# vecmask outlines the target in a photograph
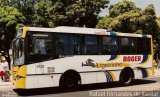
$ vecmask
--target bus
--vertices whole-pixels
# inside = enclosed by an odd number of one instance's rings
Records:
[[[89,28],[77,27],[59,26],[54,28],[30,27],[24,27],[18,30],[12,43],[13,55],[13,59],[11,71],[11,79],[16,88],[21,89],[31,89],[51,87],[61,87],[65,90],[75,90],[79,85],[86,84],[102,83],[107,82],[112,82],[117,81],[124,85],[131,85],[134,79],[140,79],[149,77],[154,75],[153,56],[153,43],[151,35],[141,34],[133,34],[116,32],[112,31],[108,31],[104,29]]]

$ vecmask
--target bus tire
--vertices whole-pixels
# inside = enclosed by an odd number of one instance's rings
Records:
[[[120,77],[120,84],[127,86],[132,84],[134,76],[133,70],[131,69],[125,69],[121,72]]]
[[[62,75],[62,77],[60,81],[60,88],[64,91],[72,91],[76,90],[79,84],[78,85],[79,80],[77,76],[74,74],[69,73],[67,74]]]

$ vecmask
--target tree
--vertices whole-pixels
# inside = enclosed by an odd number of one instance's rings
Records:
[[[32,26],[34,25],[32,25],[33,23],[33,19],[34,21],[33,17],[35,13],[35,5],[41,1],[39,0],[9,0],[10,6],[17,8],[25,17],[26,18],[25,25]]]
[[[155,47],[155,52],[159,54],[160,56],[160,17],[158,17],[157,20],[158,27],[158,31],[156,36]]]
[[[100,9],[104,8],[107,3],[108,5],[109,1],[110,0],[100,0],[102,1],[96,0],[70,0],[72,1],[66,0],[60,0],[56,2],[55,1],[53,7],[49,9],[50,16],[54,18],[55,20],[55,24],[56,26],[60,25],[75,26],[83,26],[85,25],[87,27],[95,27],[96,23],[97,25],[97,20],[98,14],[100,11]]]
[[[136,7],[134,3],[130,1],[122,0],[124,1],[119,2],[116,4],[110,6],[109,11],[109,16],[111,17],[106,17],[101,20],[105,21],[106,19],[106,22],[109,18],[113,18],[113,20],[109,22],[106,26],[106,28],[116,31],[127,33],[136,33],[151,34],[155,37],[158,30],[158,26],[157,24],[155,10],[153,5],[152,4],[147,6],[144,10],[140,10],[142,9]]]
[[[14,35],[16,32],[16,27],[23,26],[23,24],[25,21],[25,17],[20,13],[18,9],[14,8],[15,7],[3,6],[5,7],[0,7],[0,39],[1,37],[0,42],[0,48],[1,46],[0,50],[1,52],[5,57],[10,64],[10,62],[9,51],[11,42],[14,37]]]
[[[47,2],[44,0],[40,0],[40,2],[35,5],[35,9],[36,13],[33,15],[33,23],[32,21],[33,25],[32,23],[33,26],[48,27],[54,27],[54,18],[53,20],[51,16],[49,16],[49,8],[51,8],[52,7],[51,2]]]
[[[109,13],[110,17],[112,17],[113,18],[123,14],[126,12],[128,12],[137,8],[135,4],[136,3],[134,3],[130,1],[124,0],[122,1],[121,1],[115,4],[110,6],[109,9]]]
[[[97,28],[107,29],[111,29],[109,27],[110,24],[113,20],[113,18],[108,16],[105,16],[105,17],[99,20],[97,26]]]
[[[117,31],[123,32],[126,33],[132,33],[136,32],[136,31],[141,29],[140,27],[140,23],[141,23],[140,19],[143,15],[144,14],[140,11],[142,10],[136,9],[134,10],[133,10],[129,12],[127,12],[114,18],[114,19],[110,24],[109,26],[112,30]]]
[[[0,0],[0,5],[1,7],[5,6],[10,5],[9,0]]]
[[[94,27],[97,23],[98,15],[101,9],[102,9],[108,6],[105,5],[109,3],[109,0],[68,0],[0,0],[4,2],[1,3],[2,6],[6,6],[7,4],[13,7],[16,7],[26,18],[25,25],[32,26],[55,27],[53,26],[79,26]],[[40,12],[43,11],[42,13]]]

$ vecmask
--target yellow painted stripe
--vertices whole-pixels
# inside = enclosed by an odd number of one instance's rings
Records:
[[[111,71],[109,71],[109,72],[111,76],[113,81],[117,81],[116,80],[114,73]]]
[[[146,69],[148,77],[150,77],[150,73],[148,69]]]
[[[17,75],[21,76],[22,77],[26,77],[27,73],[27,67],[28,66],[24,65],[20,67],[17,73]]]
[[[126,67],[131,66],[133,65],[126,63],[122,63],[122,67]]]
[[[15,76],[20,76],[21,78],[15,81],[15,86],[16,88],[25,89],[26,87],[26,79],[27,71],[27,67],[28,66],[24,65],[20,67],[19,68],[17,72],[17,75]]]
[[[29,27],[23,27],[22,38],[25,38],[26,36],[26,32],[29,31]]]
[[[115,60],[118,60],[120,58],[120,54],[119,56],[118,54]]]
[[[16,88],[25,89],[26,87],[26,78],[21,78],[15,82],[15,86]]]

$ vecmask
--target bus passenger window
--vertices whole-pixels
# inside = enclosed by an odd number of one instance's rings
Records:
[[[136,38],[131,38],[130,41],[130,54],[137,54],[137,46],[136,48],[137,43]]]
[[[92,54],[90,55],[95,54],[99,54],[99,46],[98,41],[99,41],[97,36],[88,36],[90,35],[84,37],[84,52],[83,50],[84,54],[90,54],[88,55]]]
[[[123,37],[125,38],[121,37],[120,40],[120,54],[130,54],[130,47],[129,38],[127,38]]]
[[[67,55],[80,54],[80,40],[79,36],[73,35],[61,34],[57,34],[56,36],[55,34],[56,47],[55,45],[56,49],[56,55],[58,55],[62,56]]]
[[[104,37],[103,40],[103,54],[110,54],[108,55],[113,54],[118,54],[119,50],[118,43],[118,39],[114,37]]]
[[[140,54],[151,54],[151,48],[150,50],[151,46],[150,38],[137,38],[138,42],[137,43],[137,53]]]

